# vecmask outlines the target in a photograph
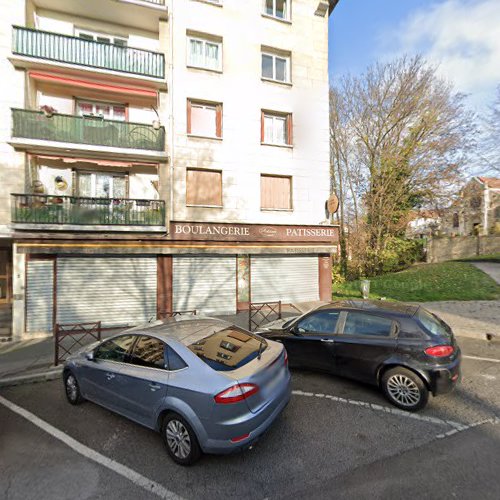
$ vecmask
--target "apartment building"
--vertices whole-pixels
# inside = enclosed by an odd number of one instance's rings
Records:
[[[0,0],[2,15],[0,34],[1,113],[0,132],[0,300],[12,305],[12,337],[18,339],[52,334],[54,324],[102,321],[104,328],[138,324],[167,311],[192,310],[207,314],[233,313],[255,302],[278,300],[296,302],[329,298],[331,279],[330,254],[336,251],[337,228],[329,224],[324,205],[329,195],[328,77],[328,17],[337,1],[313,0]]]

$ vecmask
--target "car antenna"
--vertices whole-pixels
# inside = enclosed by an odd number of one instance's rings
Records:
[[[262,355],[263,350],[262,348],[264,344],[264,339],[261,338],[259,347],[257,359],[260,360]]]

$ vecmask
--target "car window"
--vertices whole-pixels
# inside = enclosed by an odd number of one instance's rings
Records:
[[[379,336],[386,337],[391,335],[393,323],[391,319],[360,312],[348,312],[344,327],[343,333],[346,335],[358,335]]]
[[[299,333],[317,333],[332,334],[335,332],[336,326],[340,313],[339,311],[323,310],[311,314],[297,323],[296,328]]]
[[[132,364],[147,367],[165,369],[165,344],[160,340],[156,338],[147,336],[140,336],[134,347],[130,360]]]
[[[95,352],[94,359],[107,360],[121,362],[125,361],[129,350],[136,338],[130,334],[125,336],[115,337],[101,344]]]
[[[186,367],[187,365],[181,357],[169,346],[167,346],[167,358],[168,362],[167,365],[169,370],[172,371],[179,370]]]
[[[451,335],[449,331],[441,321],[425,310],[420,308],[417,314],[417,318],[427,331],[433,335],[438,335],[446,337],[450,337]]]

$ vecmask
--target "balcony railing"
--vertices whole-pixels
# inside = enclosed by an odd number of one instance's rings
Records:
[[[123,47],[111,44],[87,40],[76,37],[22,27],[13,26],[13,45],[12,52],[19,55],[53,61],[122,72],[161,79],[165,79],[165,63],[163,54],[142,49]]]
[[[165,0],[141,0],[145,2],[145,3],[149,3],[157,5],[161,5],[161,6],[165,5]]]
[[[112,198],[100,198],[27,194],[12,194],[12,222],[24,224],[43,224],[94,225],[150,226],[165,226],[165,202],[161,200],[151,200]]]
[[[12,109],[12,137],[30,139],[113,147],[118,148],[129,148],[142,150],[165,151],[165,131],[163,127],[156,129],[152,125],[104,119],[100,117],[90,116],[79,116],[59,114],[48,115],[43,112],[20,109]]]

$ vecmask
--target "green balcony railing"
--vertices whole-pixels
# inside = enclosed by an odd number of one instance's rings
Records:
[[[24,224],[112,225],[133,226],[165,226],[165,202],[161,200],[152,200],[109,198],[101,198],[23,194],[12,194],[12,222]]]
[[[165,63],[163,54],[146,50],[129,47],[124,47],[111,44],[88,40],[76,37],[23,27],[13,26],[13,43],[12,52],[19,55],[58,62],[116,71],[161,79],[165,79]]]
[[[100,117],[90,116],[79,116],[59,114],[48,115],[44,112],[20,109],[12,109],[12,137],[70,143],[105,146],[120,148],[129,148],[142,150],[165,151],[165,131],[163,127],[156,129],[152,125],[104,119]]]

